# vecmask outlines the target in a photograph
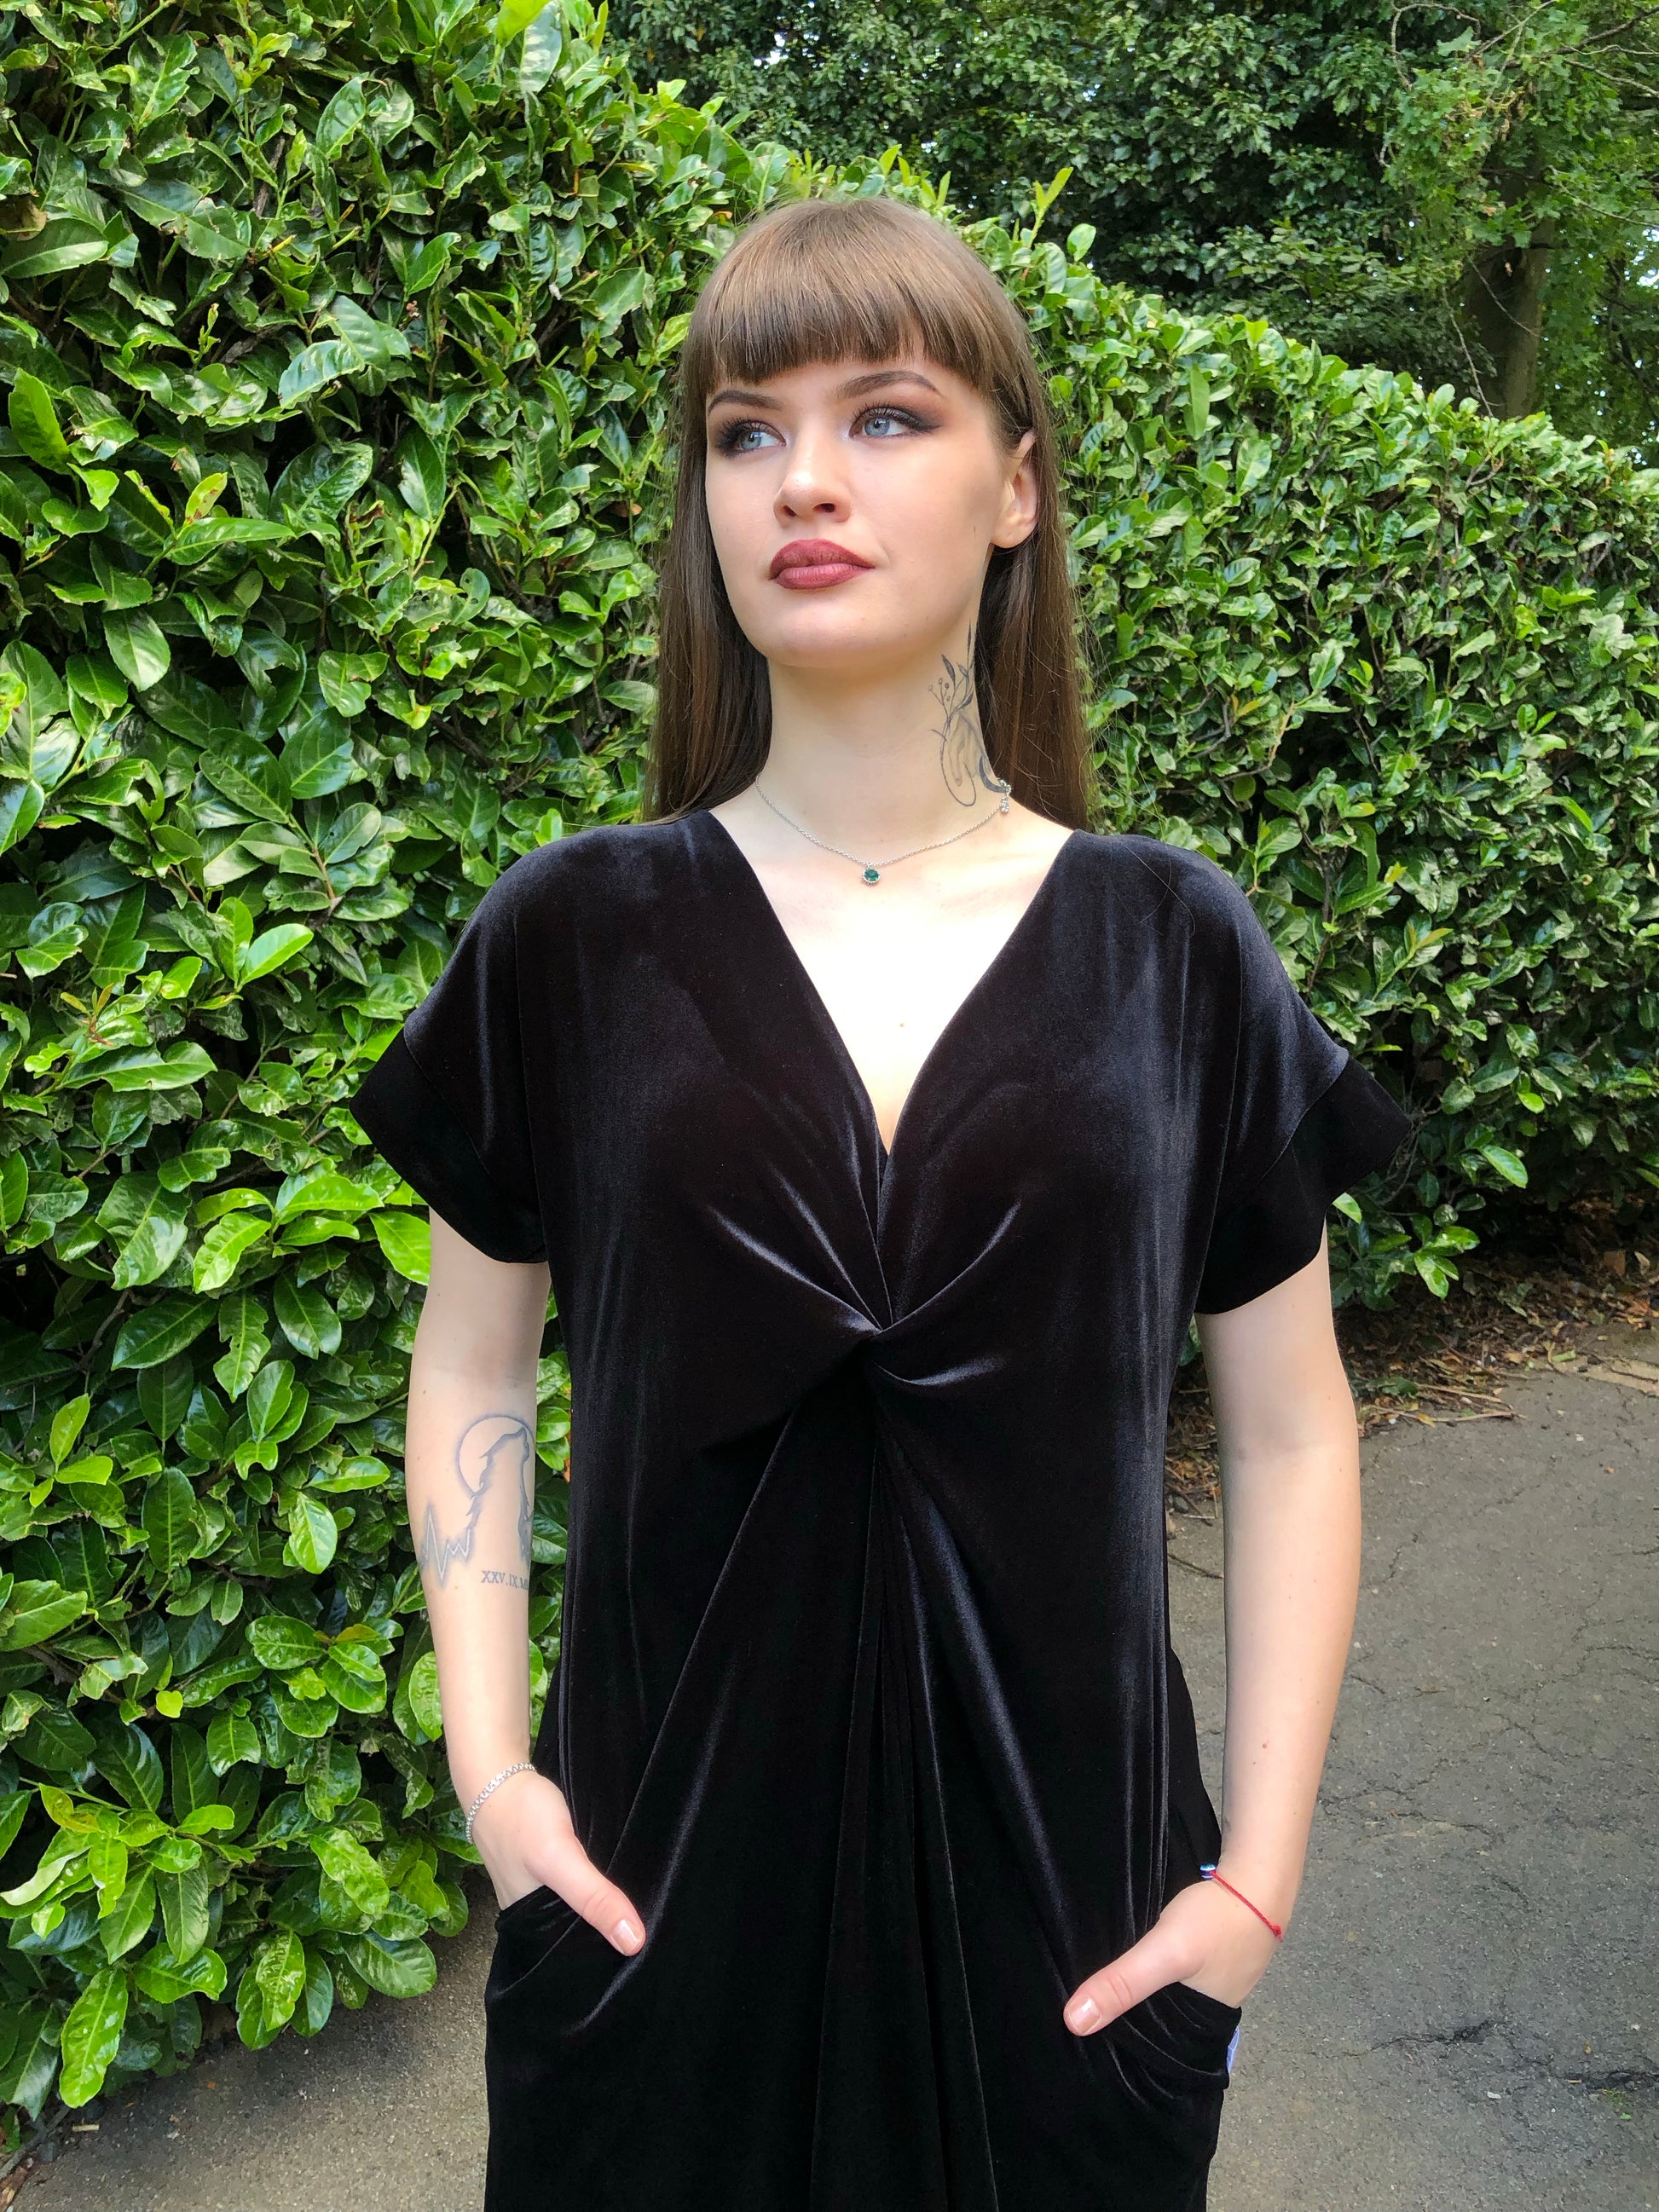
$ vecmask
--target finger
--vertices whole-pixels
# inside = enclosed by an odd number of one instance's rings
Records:
[[[629,1954],[637,1951],[645,1941],[643,1919],[625,1893],[597,1869],[572,1837],[549,1883],[581,1917],[606,1936],[618,1950]]]
[[[630,1954],[639,1949],[644,1942],[642,1918],[623,1892],[614,1884],[602,1879],[593,1894],[576,1907],[586,1919],[602,1931],[619,1951]]]
[[[1156,1929],[1129,1949],[1091,1976],[1075,1990],[1063,2013],[1066,2026],[1078,2034],[1092,2033],[1180,1975],[1183,1967],[1166,1935]]]

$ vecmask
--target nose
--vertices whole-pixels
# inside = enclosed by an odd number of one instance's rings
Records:
[[[779,520],[787,525],[810,518],[815,520],[843,519],[850,513],[850,503],[838,453],[838,442],[833,431],[803,423],[787,453],[787,464],[778,485],[774,509]]]

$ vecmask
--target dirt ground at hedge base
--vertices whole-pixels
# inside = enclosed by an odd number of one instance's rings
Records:
[[[1364,1436],[1407,1420],[1426,1424],[1513,1417],[1503,1393],[1516,1374],[1568,1361],[1586,1331],[1610,1324],[1628,1328],[1632,1348],[1659,1341],[1659,1206],[1626,1210],[1589,1200],[1557,1213],[1515,1205],[1492,1230],[1492,1257],[1479,1248],[1465,1256],[1444,1299],[1416,1279],[1399,1283],[1389,1308],[1375,1311],[1352,1302],[1336,1314],[1337,1333]],[[1200,1360],[1186,1369],[1172,1398],[1166,1469],[1172,1515],[1212,1511],[1218,1495],[1216,1435]]]

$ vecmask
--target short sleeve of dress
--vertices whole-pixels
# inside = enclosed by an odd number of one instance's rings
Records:
[[[1411,1130],[1410,1119],[1376,1079],[1324,1028],[1293,985],[1276,948],[1243,891],[1218,870],[1225,886],[1219,902],[1229,921],[1224,956],[1236,963],[1237,987],[1231,1097],[1218,1196],[1196,1304],[1199,1313],[1226,1311],[1261,1296],[1316,1258],[1331,1201],[1391,1159]]]
[[[538,1200],[522,1037],[519,963],[515,864],[484,894],[436,983],[410,1015],[350,1101],[351,1111],[379,1152],[453,1230],[487,1256],[506,1262],[532,1262],[547,1255]]]

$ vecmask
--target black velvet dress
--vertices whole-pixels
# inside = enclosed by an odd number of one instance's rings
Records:
[[[592,830],[519,860],[486,895],[439,981],[368,1078],[354,1108],[371,1139],[446,1221],[491,1257],[548,1262],[573,1374],[570,1536],[561,1657],[534,1758],[564,1790],[583,1847],[640,1907],[647,1940],[629,1959],[545,1888],[501,1913],[486,1996],[489,2212],[1182,2212],[1203,2205],[1239,2009],[1176,1982],[1082,2039],[1061,2018],[1073,1988],[1139,1937],[1220,1844],[1182,1675],[1169,1642],[1163,1462],[1168,1403],[1190,1316],[1253,1299],[1315,1257],[1329,1200],[1393,1156],[1409,1122],[1300,999],[1243,893],[1210,860],[1148,836],[1075,832],[924,1062],[888,1153],[866,1089],[754,872],[715,816]]]

